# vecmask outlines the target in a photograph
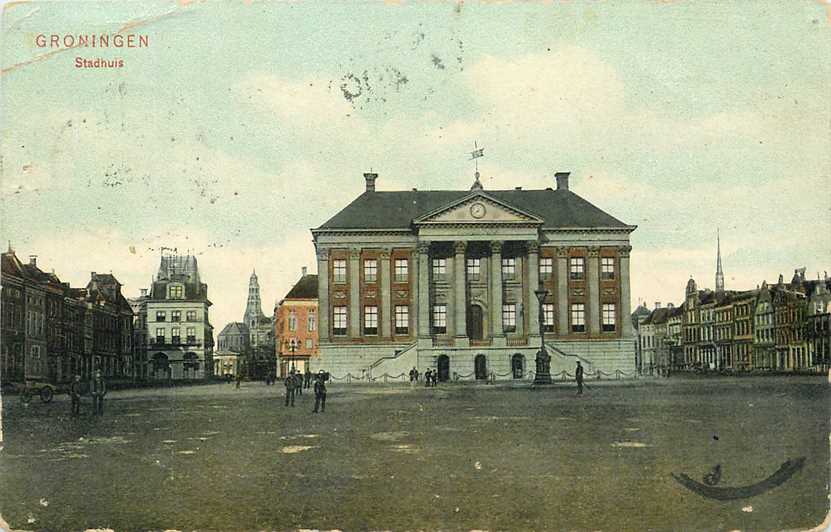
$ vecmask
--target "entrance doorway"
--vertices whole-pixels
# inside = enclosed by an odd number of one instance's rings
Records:
[[[472,340],[483,340],[483,311],[481,306],[475,305],[468,306],[467,323],[467,335]]]
[[[475,378],[478,380],[483,380],[487,379],[487,360],[485,355],[480,354],[475,357],[474,363],[475,369]]]
[[[512,370],[512,375],[514,379],[519,379],[523,378],[525,361],[525,357],[521,354],[518,353],[513,355],[511,364]]]
[[[448,355],[440,355],[437,360],[437,364],[438,380],[441,382],[445,382],[449,380],[450,361]]]

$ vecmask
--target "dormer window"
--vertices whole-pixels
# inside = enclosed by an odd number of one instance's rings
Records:
[[[168,299],[184,299],[184,289],[183,285],[179,284],[173,284],[168,287]]]

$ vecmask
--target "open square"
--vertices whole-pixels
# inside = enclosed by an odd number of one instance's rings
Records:
[[[585,396],[577,398],[570,382],[532,391],[527,385],[445,385],[437,387],[331,385],[326,414],[311,415],[313,397],[306,392],[292,409],[283,406],[283,387],[248,382],[238,391],[231,384],[110,393],[103,418],[92,417],[86,402],[78,419],[69,417],[69,402],[63,395],[47,406],[35,401],[26,407],[13,396],[3,398],[4,449],[0,457],[0,512],[12,528],[65,530],[86,528],[269,529],[315,528],[326,529],[787,529],[813,527],[824,520],[828,507],[829,391],[824,379],[804,377],[772,377],[589,383]],[[722,486],[748,485],[770,476],[786,459],[806,457],[805,466],[784,484],[752,498],[729,501],[710,500],[679,485],[670,474],[682,472],[699,481],[719,463]]]

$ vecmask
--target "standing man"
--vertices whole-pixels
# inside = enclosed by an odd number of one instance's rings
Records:
[[[106,383],[103,377],[101,370],[97,369],[95,372],[91,388],[91,393],[93,398],[94,412],[95,415],[103,416],[104,402],[104,397],[106,394]]]
[[[304,380],[304,384],[306,388],[310,388],[312,384],[312,374],[307,364],[305,371]]]
[[[431,384],[431,374],[432,370],[431,369],[427,369],[425,373],[425,387],[429,387]]]
[[[302,375],[299,371],[294,375],[295,383],[295,388],[296,394],[301,395],[302,397],[303,387],[303,373]]]
[[[236,389],[240,389],[241,382],[242,378],[242,375],[240,371],[238,371],[236,375]]]
[[[82,394],[82,390],[81,379],[80,375],[76,374],[70,386],[70,393],[72,409],[72,415],[75,416],[79,415],[80,407],[80,399]]]
[[[286,390],[285,407],[294,406],[295,392],[295,388],[297,384],[297,379],[296,381],[294,370],[291,370],[290,374],[287,377],[284,382]]]
[[[577,386],[577,395],[583,395],[583,368],[580,361],[577,361],[577,364],[575,374]]]
[[[319,408],[321,413],[325,412],[326,392],[327,392],[325,384],[325,374],[321,369],[316,377],[314,385],[315,403],[313,413],[318,413]]]

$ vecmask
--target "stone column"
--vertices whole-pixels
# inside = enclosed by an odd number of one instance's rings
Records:
[[[530,337],[539,336],[540,332],[539,320],[540,306],[537,298],[535,292],[539,287],[539,246],[538,242],[532,241],[527,242],[528,270],[528,289],[525,297],[526,301],[525,305],[528,310],[528,332]]]
[[[457,339],[457,345],[461,344],[458,340],[467,338],[466,327],[466,286],[465,255],[467,244],[463,241],[459,241],[454,243],[454,277],[453,281],[454,305],[454,334]]]
[[[361,327],[360,274],[360,248],[351,248],[349,254],[349,277],[350,287],[349,310],[349,321],[348,328],[350,337],[356,338],[360,337]]]
[[[329,321],[330,317],[331,309],[329,305],[329,258],[327,249],[317,249],[318,292],[318,327],[319,341],[325,343],[329,341],[330,337]]]
[[[431,307],[429,293],[430,295],[430,285],[429,278],[430,270],[429,243],[425,242],[418,243],[417,251],[418,271],[417,295],[418,307],[417,327],[418,337],[427,339],[431,338],[430,323]]]
[[[588,290],[587,293],[587,303],[586,316],[588,328],[590,335],[599,335],[600,331],[600,314],[599,310],[600,304],[599,281],[599,248],[594,246],[589,248],[588,252],[586,273]]]
[[[496,339],[504,338],[504,333],[502,319],[503,292],[502,283],[501,255],[502,247],[502,241],[494,241],[490,243],[491,257],[489,271],[491,311],[492,337]],[[500,342],[505,340],[495,340],[495,343]]]
[[[632,323],[630,318],[631,314],[630,287],[629,255],[632,248],[629,245],[618,247],[619,265],[619,286],[620,302],[619,317],[621,325],[622,337],[628,338],[633,336]]]
[[[391,271],[390,262],[391,258],[389,249],[383,249],[379,255],[380,265],[380,274],[381,306],[379,314],[380,326],[380,333],[383,338],[391,338],[391,279],[390,275]]]
[[[569,274],[568,269],[568,248],[564,247],[558,247],[556,251],[557,255],[557,308],[558,333],[561,337],[570,334],[569,328],[568,287]]]

